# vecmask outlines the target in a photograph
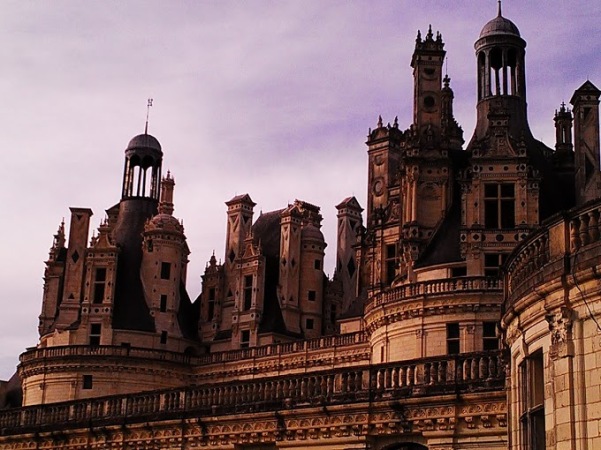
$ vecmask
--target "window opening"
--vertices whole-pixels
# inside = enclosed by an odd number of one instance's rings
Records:
[[[241,348],[248,348],[250,345],[250,330],[244,330],[241,332],[240,347]]]
[[[386,257],[385,262],[386,274],[386,278],[385,282],[390,285],[394,279],[396,275],[397,255],[397,246],[394,244],[386,245]]]
[[[538,351],[527,358],[520,364],[519,369],[521,389],[520,390],[520,420],[522,447],[529,450],[545,450],[545,428],[544,405],[544,372],[543,355],[542,351]]]
[[[253,276],[251,275],[246,275],[244,278],[244,303],[243,308],[245,311],[250,309],[252,305],[253,278]]]
[[[92,389],[93,387],[93,376],[91,375],[83,375],[83,384],[82,388],[86,390]]]
[[[483,350],[497,350],[499,347],[499,342],[496,331],[496,322],[483,322]]]
[[[515,190],[513,184],[484,184],[484,194],[485,212],[484,210],[485,227],[489,229],[507,229],[515,227]]]
[[[93,346],[97,346],[100,345],[101,331],[101,324],[97,323],[92,323],[90,326],[89,344]]]
[[[446,325],[447,341],[447,354],[456,354],[460,353],[460,332],[459,323],[450,323]]]
[[[214,288],[210,288],[209,291],[208,299],[208,303],[207,320],[212,320],[214,317],[215,303],[216,293],[216,289]]]
[[[498,277],[500,274],[500,268],[505,262],[507,258],[507,254],[501,253],[485,253],[484,256],[484,275],[490,277]]]
[[[161,279],[165,280],[169,280],[170,278],[171,264],[167,262],[162,262],[161,265],[161,271],[160,275]]]
[[[94,283],[93,303],[98,304],[102,303],[105,295],[106,276],[107,272],[106,268],[96,268],[95,272]]]

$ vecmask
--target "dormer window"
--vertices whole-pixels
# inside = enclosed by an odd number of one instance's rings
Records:
[[[93,303],[98,304],[102,303],[105,295],[105,291],[106,277],[107,272],[106,268],[96,268],[95,273],[94,282],[93,287],[94,285],[93,296]]]
[[[243,310],[246,311],[251,309],[252,303],[253,280],[253,275],[246,275],[244,278],[243,302]]]
[[[489,229],[510,229],[515,227],[515,186],[511,183],[494,183],[484,185],[484,217],[485,227]]]

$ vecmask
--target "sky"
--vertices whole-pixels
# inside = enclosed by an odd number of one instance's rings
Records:
[[[475,124],[476,64],[473,45],[483,25],[497,14],[496,0],[386,0],[376,1],[324,0],[180,1],[131,0],[103,2],[6,0],[0,1],[0,131],[2,175],[0,179],[0,235],[4,240],[0,262],[0,380],[12,376],[20,353],[38,342],[37,322],[41,307],[44,265],[53,236],[62,219],[69,223],[69,206],[92,208],[92,229],[97,228],[106,209],[119,201],[125,150],[130,138],[144,131],[147,98],[153,98],[148,131],[161,142],[164,153],[163,171],[170,170],[175,179],[175,216],[183,220],[190,250],[187,287],[193,299],[200,293],[200,277],[213,251],[218,259],[224,258],[227,199],[247,192],[257,204],[255,214],[282,208],[297,198],[321,206],[326,240],[326,273],[333,274],[336,242],[336,204],[352,194],[365,206],[367,169],[366,136],[381,114],[385,124],[398,116],[401,129],[409,127],[412,115],[412,71],[410,63],[418,28],[425,34],[429,25],[442,33],[448,58],[447,68],[455,94],[455,115],[469,141]],[[598,38],[601,10],[596,0],[504,0],[503,15],[515,22],[527,43],[526,64],[529,118],[533,134],[552,148],[554,144],[553,112],[587,79],[601,87],[601,42]]]

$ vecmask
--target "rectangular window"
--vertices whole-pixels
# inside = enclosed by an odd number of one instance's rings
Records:
[[[216,294],[216,289],[214,288],[210,288],[209,290],[208,299],[208,303],[207,320],[211,321],[214,317],[215,304]]]
[[[394,244],[390,244],[386,245],[386,249],[385,268],[386,272],[385,277],[386,275],[385,284],[391,284],[394,279],[396,275],[397,263],[397,246]]]
[[[529,450],[545,450],[545,444],[544,395],[544,370],[543,355],[542,351],[538,351],[525,359],[519,367],[520,387],[520,420],[522,447]]]
[[[459,267],[455,267],[451,268],[451,277],[462,277],[467,275],[467,270],[466,266],[463,266]]]
[[[331,305],[330,315],[330,319],[333,325],[334,324],[336,323],[337,311],[337,306],[334,304]]]
[[[250,330],[244,330],[241,332],[240,347],[241,348],[248,348],[250,345]]]
[[[309,330],[313,330],[314,328],[314,319],[306,319],[306,329]]]
[[[167,331],[162,331],[161,334],[160,338],[160,342],[161,344],[165,344],[167,343],[167,339],[168,335]]]
[[[507,254],[501,253],[485,253],[484,256],[484,275],[491,277],[498,277],[500,274],[500,269],[502,265],[503,265],[507,258]]]
[[[315,259],[314,262],[314,267],[316,270],[320,270],[321,268],[321,261],[319,259]]]
[[[252,305],[253,282],[253,275],[248,275],[244,277],[244,281],[243,302],[244,300],[243,309],[245,311],[250,309]]]
[[[171,264],[166,262],[162,262],[161,265],[161,271],[160,275],[161,279],[165,280],[169,280],[170,278]]]
[[[96,268],[95,273],[94,282],[93,287],[94,285],[93,296],[93,303],[98,304],[102,303],[104,299],[105,293],[106,275],[107,273],[106,268]]]
[[[101,324],[97,323],[94,323],[90,325],[89,345],[96,346],[100,345],[101,331]]]
[[[311,301],[315,301],[316,299],[316,291],[313,290],[309,290],[308,293],[308,300]]]
[[[501,184],[484,184],[484,205],[485,227],[491,229],[506,229],[515,227],[515,193],[514,184],[507,183]]]
[[[86,390],[92,389],[93,387],[93,376],[91,375],[83,375],[83,379],[82,388]]]
[[[459,323],[450,323],[446,325],[447,343],[447,354],[456,354],[460,353],[460,332]]]
[[[160,312],[166,312],[167,310],[167,295],[164,295],[164,294],[160,296]]]
[[[496,330],[496,322],[483,322],[483,350],[497,350],[499,347],[499,341],[497,337]]]

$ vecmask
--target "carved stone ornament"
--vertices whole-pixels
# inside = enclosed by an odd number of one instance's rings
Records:
[[[512,346],[514,342],[518,339],[521,334],[521,330],[519,328],[519,324],[517,319],[513,319],[509,324],[505,332],[505,339],[508,345]]]
[[[573,310],[567,307],[561,307],[558,313],[547,314],[545,317],[548,323],[551,337],[551,343],[550,354],[552,358],[559,358],[567,356],[573,356],[572,327],[573,322],[572,318],[573,314]]]

